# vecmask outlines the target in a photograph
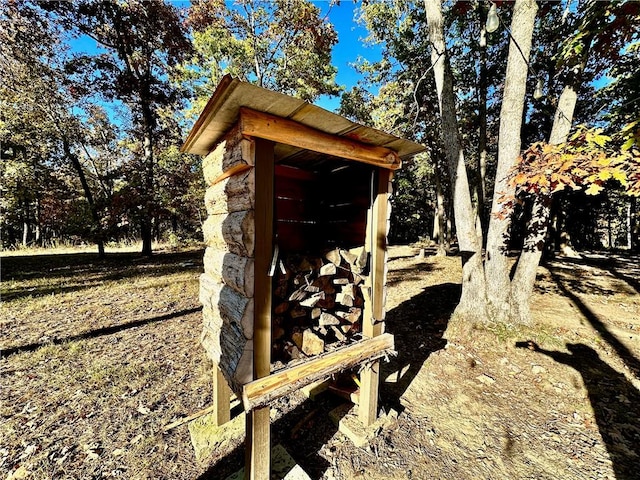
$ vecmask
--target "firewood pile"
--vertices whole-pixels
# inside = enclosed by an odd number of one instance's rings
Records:
[[[358,338],[362,330],[362,320],[365,301],[362,288],[366,279],[368,255],[364,248],[347,250],[338,248],[331,250],[320,256],[292,254],[280,259],[274,273],[275,278],[272,322],[273,352],[272,361],[276,363],[284,363],[320,354]]]

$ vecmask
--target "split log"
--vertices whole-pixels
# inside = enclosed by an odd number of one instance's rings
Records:
[[[337,266],[339,266],[341,263],[342,258],[340,254],[340,250],[341,249],[337,248],[335,249],[330,251],[325,254],[325,258],[331,263]]]
[[[336,295],[336,301],[344,306],[350,307],[354,306],[355,299],[356,295],[355,293],[354,284],[350,283],[342,286],[341,292]]]
[[[319,276],[334,275],[336,274],[337,270],[336,264],[330,262],[326,264],[321,267],[319,272]]]
[[[306,355],[311,356],[320,354],[324,352],[325,342],[309,328],[303,332],[302,337],[302,342],[301,349]]]
[[[391,334],[386,333],[378,336],[360,341],[351,345],[306,361],[298,365],[273,373],[266,377],[252,381],[243,386],[242,397],[244,406],[246,411],[266,405],[278,398],[312,383],[365,362],[372,361],[393,353],[394,339]]]
[[[246,297],[253,297],[254,291],[254,262],[253,258],[238,255],[225,251],[210,247],[205,249],[204,262],[204,271],[208,274],[224,283]]]
[[[325,292],[319,292],[312,295],[306,299],[300,302],[300,305],[306,307],[312,308],[313,307],[321,300],[325,299]]]
[[[236,324],[242,331],[246,339],[251,339],[253,336],[253,327],[254,303],[253,298],[248,298],[222,283],[218,282],[210,275],[205,273],[200,276],[200,301],[202,305],[214,311],[218,311],[224,323],[229,323]]]
[[[208,185],[212,185],[228,172],[234,170],[249,167],[254,164],[255,152],[255,142],[251,139],[243,137],[237,128],[233,128],[227,134],[223,140],[204,158],[202,167],[205,180]]]
[[[251,210],[255,208],[255,170],[251,168],[231,176],[207,188],[205,194],[205,205],[208,215],[226,214],[240,211]]]
[[[320,316],[319,321],[319,325],[322,326],[340,325],[340,320],[335,316],[327,312],[323,312]]]
[[[351,307],[348,312],[343,311],[339,311],[335,312],[337,316],[346,320],[351,324],[355,323],[361,319],[362,313],[362,309],[358,307]]]
[[[226,251],[245,257],[252,257],[254,252],[255,228],[254,213],[252,209],[246,211],[236,212],[229,214],[212,215],[208,217],[203,226],[204,239],[207,246]]]
[[[369,255],[364,246],[360,247],[349,249],[349,253],[355,256],[355,260],[351,265],[353,272],[358,274],[362,273],[367,266],[368,262]]]
[[[200,343],[204,349],[207,355],[214,363],[219,362],[222,352],[220,343],[221,327],[217,329],[212,329],[204,325],[200,338]]]

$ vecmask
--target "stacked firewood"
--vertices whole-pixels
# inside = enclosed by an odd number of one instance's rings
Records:
[[[323,256],[289,255],[279,260],[275,273],[272,323],[273,353],[272,361],[286,363],[290,361],[320,354],[342,344],[346,344],[361,332],[364,306],[363,286],[365,281],[368,256],[363,248],[348,250],[337,248],[327,252]]]

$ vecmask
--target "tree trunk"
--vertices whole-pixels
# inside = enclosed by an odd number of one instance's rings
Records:
[[[23,205],[22,222],[23,226],[22,231],[22,247],[28,247],[28,241],[30,228],[29,221],[29,202],[25,199],[23,199]]]
[[[143,121],[143,132],[144,136],[143,141],[144,160],[145,170],[145,191],[143,195],[143,206],[140,223],[142,243],[142,255],[147,256],[152,256],[152,239],[153,235],[152,222],[153,198],[154,175],[153,136],[154,117],[150,105],[144,94],[141,100],[141,106]]]
[[[104,243],[104,237],[102,231],[100,218],[91,190],[83,170],[79,159],[75,153],[71,150],[69,142],[66,138],[62,138],[64,153],[68,160],[70,160],[77,174],[82,186],[90,211],[93,223],[94,235],[94,240],[97,244],[99,257],[102,258],[105,256]]]
[[[530,223],[528,227],[523,250],[518,261],[514,277],[511,283],[510,317],[512,321],[526,324],[531,322],[531,315],[529,307],[529,299],[535,283],[536,271],[544,250],[544,242],[548,228],[550,216],[550,198],[539,195],[533,198],[534,203]],[[551,144],[563,143],[567,138],[570,131],[577,98],[576,90],[571,86],[567,85],[561,94],[556,111],[549,142]]]
[[[436,165],[435,173],[436,185],[436,205],[434,223],[434,237],[437,241],[437,247],[436,256],[446,256],[447,250],[445,246],[445,219],[444,196],[438,166]]]
[[[627,208],[627,217],[626,221],[627,225],[627,245],[630,252],[635,252],[637,246],[636,241],[636,214],[637,216],[636,207],[636,197],[631,196],[628,203]]]
[[[440,116],[443,139],[453,194],[453,204],[455,224],[463,269],[461,298],[455,313],[458,317],[486,321],[487,318],[485,307],[486,301],[484,276],[481,251],[476,234],[474,213],[462,147],[459,137],[452,77],[444,39],[444,30],[441,1],[435,0],[424,0],[431,44],[431,58],[439,102]]]
[[[36,245],[42,247],[43,245],[42,233],[41,222],[41,205],[40,198],[36,196],[35,203],[36,201],[35,210],[35,238],[34,240]]]
[[[487,239],[485,267],[485,274],[489,307],[489,312],[496,321],[507,321],[509,313],[510,270],[509,259],[509,239],[513,208],[507,206],[506,202],[501,201],[501,197],[506,197],[507,201],[515,195],[515,187],[509,184],[508,176],[515,165],[521,152],[521,128],[523,117],[529,56],[531,50],[533,30],[538,7],[536,0],[519,0],[515,2],[511,28],[511,33],[500,118],[497,171]]]
[[[527,226],[526,238],[523,247],[512,282],[510,301],[510,313],[509,317],[512,322],[520,324],[531,324],[529,301],[535,283],[536,273],[544,247],[550,218],[551,197],[541,195],[534,198],[531,220]]]
[[[480,45],[480,53],[478,87],[478,111],[479,129],[478,152],[477,179],[478,185],[477,190],[478,210],[481,221],[485,222],[485,209],[484,205],[487,194],[486,187],[487,146],[487,78],[485,25],[486,17],[486,12],[484,6],[480,4],[481,37],[485,39],[485,43]]]

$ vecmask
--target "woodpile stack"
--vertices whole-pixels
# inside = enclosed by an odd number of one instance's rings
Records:
[[[365,298],[363,291],[366,278],[368,257],[365,248],[346,250],[338,248],[327,252],[322,256],[296,255],[289,255],[279,261],[274,274],[275,278],[272,323],[273,353],[273,362],[286,362],[317,355],[360,337],[362,330],[362,321]]]

